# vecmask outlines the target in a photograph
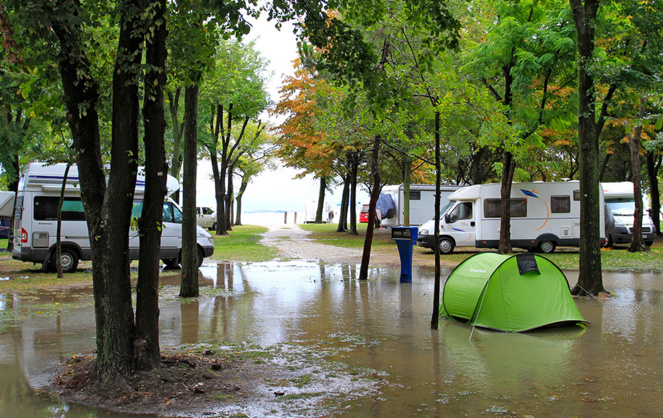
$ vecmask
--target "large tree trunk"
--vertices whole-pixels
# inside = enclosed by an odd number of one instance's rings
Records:
[[[150,24],[154,35],[147,44],[146,55],[146,63],[153,68],[146,74],[143,113],[145,133],[144,137],[145,155],[145,191],[142,214],[138,223],[140,238],[139,268],[137,285],[136,322],[136,338],[134,344],[134,361],[137,368],[145,370],[158,366],[160,362],[158,289],[159,285],[161,230],[163,218],[163,205],[165,200],[168,168],[166,157],[164,138],[166,125],[165,121],[164,90],[166,83],[166,43],[167,31],[165,23],[158,23],[163,20],[166,7],[166,0],[158,0]]]
[[[368,280],[368,269],[370,261],[370,255],[376,216],[376,204],[379,197],[380,189],[379,158],[379,152],[381,143],[381,139],[380,135],[375,135],[374,145],[371,163],[371,167],[373,179],[373,186],[370,199],[369,210],[369,215],[363,250],[359,279],[364,280]]]
[[[345,232],[347,228],[347,219],[349,203],[349,187],[350,189],[349,177],[350,176],[346,175],[343,180],[344,181],[343,186],[342,197],[339,216],[336,232]]]
[[[652,221],[656,227],[657,235],[662,235],[660,227],[660,212],[661,208],[658,177],[658,172],[662,162],[663,162],[663,158],[659,156],[654,160],[655,156],[652,152],[648,152],[646,157],[647,171],[651,200],[651,210],[650,214]]]
[[[511,215],[510,210],[510,200],[513,178],[515,167],[515,162],[512,152],[504,151],[503,156],[503,169],[501,187],[501,211],[500,234],[500,238],[498,246],[498,253],[503,254],[508,254],[512,252],[510,236],[510,219]]]
[[[645,244],[642,235],[642,220],[644,213],[643,209],[641,183],[642,185],[640,155],[641,144],[642,126],[640,123],[629,136],[629,144],[631,159],[633,176],[635,209],[634,212],[634,221],[632,235],[632,240],[628,249],[629,252],[646,252],[650,250]],[[638,117],[641,121],[645,114],[647,103],[647,98],[643,97],[640,101],[640,107]]]
[[[241,217],[242,213],[242,199],[243,195],[247,188],[249,183],[248,180],[248,176],[244,175],[237,195],[236,212],[235,221],[234,225],[238,226],[242,226],[242,221]]]
[[[174,96],[172,92],[170,92],[168,94],[173,137],[172,146],[173,151],[172,152],[170,168],[170,174],[179,180],[183,160],[181,148],[182,144],[182,137],[184,126],[184,124],[179,122],[179,101],[182,88],[177,86]],[[171,197],[178,203],[180,203],[180,190]]]
[[[351,184],[350,193],[350,217],[349,234],[354,235],[358,235],[357,226],[357,213],[356,209],[357,199],[357,184],[358,168],[359,164],[355,154],[352,158],[351,166],[350,179]],[[375,213],[372,215],[375,216]]]
[[[199,296],[198,273],[198,266],[196,260],[197,249],[196,240],[196,188],[197,166],[197,114],[199,90],[198,86],[194,84],[185,88],[185,126],[184,149],[183,214],[182,237],[182,272],[180,292],[180,297],[195,297]]]
[[[324,208],[324,204],[326,188],[326,176],[320,176],[319,190],[317,206],[316,212],[315,223],[319,224],[323,222],[322,219]]]
[[[600,131],[596,120],[594,79],[591,72],[593,57],[596,19],[599,4],[598,0],[574,0],[570,0],[577,36],[578,60],[578,97],[579,101],[578,112],[580,184],[581,206],[579,263],[579,279],[571,293],[578,295],[595,295],[605,291],[602,280],[600,242],[600,223],[604,221],[600,219],[599,170],[598,136]]]
[[[436,192],[434,200],[434,230],[434,245],[435,261],[433,305],[433,311],[431,321],[431,329],[438,329],[440,315],[439,310],[441,287],[441,272],[440,249],[440,238],[439,234],[440,222],[440,197],[441,175],[440,137],[440,114],[437,110],[435,113],[435,158],[436,180]]]

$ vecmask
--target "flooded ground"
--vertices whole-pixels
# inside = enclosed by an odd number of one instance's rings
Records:
[[[615,417],[663,415],[663,364],[658,357],[663,353],[663,275],[656,273],[604,273],[604,284],[616,297],[605,301],[576,299],[581,315],[592,323],[585,328],[574,327],[521,334],[500,333],[476,329],[454,322],[442,321],[438,330],[430,330],[433,287],[433,271],[414,268],[412,284],[399,284],[399,269],[373,268],[368,282],[358,282],[358,266],[332,265],[302,261],[243,264],[206,264],[202,266],[204,293],[198,300],[181,303],[173,289],[179,285],[177,278],[163,282],[161,310],[161,344],[168,347],[201,342],[228,344],[250,343],[266,347],[291,342],[305,348],[324,346],[328,360],[346,365],[351,369],[372,370],[378,389],[319,409],[318,416],[368,417],[459,416],[481,415],[496,416]],[[91,288],[72,291],[0,296],[0,416],[115,416],[88,408],[58,403],[29,388],[43,386],[53,365],[78,353],[89,353],[95,349]],[[278,411],[246,409],[247,416],[279,415]],[[576,272],[567,272],[570,283],[576,283]]]

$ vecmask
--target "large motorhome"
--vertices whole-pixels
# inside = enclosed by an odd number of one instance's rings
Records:
[[[554,252],[557,246],[579,246],[580,238],[580,199],[579,184],[576,180],[568,182],[553,182],[513,183],[511,191],[511,246],[548,253]],[[449,204],[441,211],[440,224],[440,249],[443,254],[451,253],[455,247],[497,248],[499,243],[501,216],[501,184],[483,184],[470,186],[460,189],[449,196]],[[434,219],[420,226],[417,245],[433,249],[434,235]],[[600,193],[601,220],[604,218],[603,192],[601,188]],[[600,236],[605,240],[605,224],[601,222]]]
[[[383,186],[377,207],[380,211],[380,227],[400,226],[405,225],[405,188],[402,183],[401,185],[393,185]],[[408,226],[418,226],[435,217],[434,204],[436,185],[422,184],[410,184],[409,207],[409,221]],[[454,192],[462,187],[458,186],[452,186],[444,185],[440,187],[440,208],[444,207],[448,202],[447,198]],[[386,200],[383,196],[387,196]]]
[[[615,220],[615,225],[614,229],[607,237],[606,247],[615,244],[630,243],[632,240],[632,232],[634,221],[635,204],[634,195],[634,188],[632,182],[608,182],[602,184],[606,206],[610,209]],[[651,219],[646,213],[646,207],[642,219],[642,233],[643,239],[646,245],[651,246],[656,236],[656,229]]]
[[[13,259],[43,264],[44,270],[55,265],[57,232],[57,212],[66,164],[47,165],[39,162],[30,162],[24,169],[21,175],[14,210],[14,238],[12,254]],[[61,220],[61,263],[64,271],[74,271],[80,260],[91,260],[91,252],[88,229],[80,193],[78,169],[73,164],[67,176]],[[161,241],[161,258],[168,267],[176,267],[180,264],[182,241],[182,210],[173,200],[167,199],[163,207],[163,225]],[[198,226],[197,231],[197,254],[199,267],[204,257],[213,255],[214,241],[210,234]],[[145,186],[145,177],[140,175],[137,178],[132,216],[139,217],[142,211],[142,198]],[[129,249],[131,259],[139,259],[139,244],[138,231],[131,229],[130,234]],[[177,180],[169,176],[168,183],[169,193],[178,189]]]

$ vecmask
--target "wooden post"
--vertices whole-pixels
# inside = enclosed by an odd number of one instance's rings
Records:
[[[284,224],[287,224],[287,212],[284,212]]]

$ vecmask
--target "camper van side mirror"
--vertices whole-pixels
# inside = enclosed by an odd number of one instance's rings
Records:
[[[446,224],[450,224],[451,222],[450,216],[449,214],[445,214],[444,216],[444,220]]]

